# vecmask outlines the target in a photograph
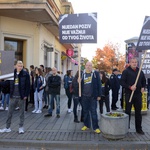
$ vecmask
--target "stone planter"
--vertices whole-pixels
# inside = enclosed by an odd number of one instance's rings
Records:
[[[100,122],[100,128],[103,136],[108,139],[119,139],[124,138],[127,133],[128,133],[129,117],[127,114],[120,112],[112,112],[114,113],[118,113],[122,115],[120,116],[115,116],[117,117],[112,116],[108,116],[109,113],[103,114],[101,115]]]

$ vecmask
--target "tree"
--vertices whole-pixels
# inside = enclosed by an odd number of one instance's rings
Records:
[[[109,73],[112,73],[112,69],[117,68],[122,72],[124,68],[125,62],[125,55],[122,55],[119,51],[119,46],[120,45],[116,44],[109,43],[105,45],[103,49],[98,48],[96,51],[96,55],[93,59],[92,62],[94,67],[100,70],[103,70]]]
[[[82,58],[81,66],[81,70],[84,70],[85,69],[85,65],[89,60],[86,58]]]

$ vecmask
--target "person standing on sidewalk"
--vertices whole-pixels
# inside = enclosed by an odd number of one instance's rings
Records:
[[[134,85],[139,71],[139,68],[137,66],[138,63],[136,58],[131,58],[129,64],[131,65],[123,71],[121,78],[121,84],[125,89],[125,103],[126,101],[125,109],[125,113],[129,115],[129,128],[130,126],[131,111],[132,105],[134,105],[135,111],[135,126],[136,132],[140,134],[144,134],[143,130],[142,129],[142,117],[141,113],[142,105],[142,92],[144,92],[144,89],[146,85],[146,81],[145,76],[143,72],[144,71],[141,71],[137,84],[138,85]],[[132,92],[133,91],[134,91],[133,98],[132,96],[131,102],[129,102],[130,96]]]
[[[46,84],[45,79],[43,76],[43,72],[40,68],[36,68],[35,70],[36,76],[34,84],[34,90],[35,88],[34,95],[34,103],[35,109],[31,112],[34,113],[38,113],[36,114],[42,113],[42,107],[43,109],[42,105],[42,101],[44,89]]]
[[[48,83],[50,98],[49,105],[48,114],[45,115],[45,117],[51,117],[52,115],[54,103],[54,98],[56,101],[56,114],[57,116],[55,117],[60,118],[60,93],[61,81],[61,77],[57,74],[57,70],[54,66],[54,68],[52,68],[52,74],[48,79]]]
[[[67,74],[64,78],[64,86],[66,94],[68,98],[68,105],[67,103],[68,107],[68,113],[71,113],[72,112],[71,108],[72,100],[72,94],[73,94],[71,90],[70,91],[71,87],[70,86],[72,85],[73,77],[74,79],[73,75],[73,71],[72,70],[68,70],[67,73]]]
[[[117,76],[118,75],[118,71],[115,67],[115,69],[113,69],[112,74],[110,77],[110,81],[112,92],[112,100],[111,109],[114,110],[118,109],[119,107],[116,106],[116,104],[118,100],[118,98],[120,86],[119,80]]]
[[[11,125],[11,121],[13,113],[17,105],[19,105],[20,110],[20,117],[19,130],[19,134],[24,133],[24,127],[23,129],[24,121],[24,103],[27,98],[28,98],[30,91],[30,78],[29,74],[25,71],[23,69],[23,65],[22,61],[17,61],[16,68],[14,71],[14,80],[10,81],[10,101],[9,106],[7,119],[6,124],[6,128],[2,129],[0,129],[0,133],[9,132],[11,132],[10,125]]]
[[[97,100],[100,100],[101,98],[101,82],[99,73],[96,71],[92,70],[92,64],[91,62],[87,62],[85,66],[85,69],[82,75],[81,83],[82,99],[83,108],[84,116],[84,125],[81,130],[84,131],[90,128],[91,127],[91,123],[92,121],[92,126],[95,133],[100,133],[100,130],[98,124],[97,106]],[[80,81],[79,79],[78,81]]]
[[[82,101],[81,97],[79,97],[79,82],[78,84],[79,71],[77,71],[75,76],[72,82],[73,94],[73,101],[74,105],[73,106],[74,120],[75,123],[79,123],[81,120],[83,123],[83,108],[82,108],[81,113],[81,118],[79,122],[78,118],[78,115],[77,108],[79,105],[80,103],[81,107],[82,107]]]
[[[105,101],[106,111],[109,112],[110,112],[110,101],[109,96],[110,86],[110,82],[108,78],[107,79],[106,75],[104,71],[100,71],[100,75],[102,86],[101,87],[102,91],[101,100],[99,102],[100,113],[103,114],[103,104]]]

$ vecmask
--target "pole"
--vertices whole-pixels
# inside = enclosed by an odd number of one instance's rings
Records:
[[[81,65],[80,67],[81,62],[80,64],[81,58],[81,47],[79,48],[78,46],[78,71],[79,75],[78,76],[80,80],[81,78]],[[81,97],[81,82],[79,82],[79,97]]]
[[[136,86],[140,75],[143,64],[146,56],[147,50],[145,50],[144,56],[142,60],[142,62],[139,69],[138,74],[136,78],[135,84],[134,85]],[[130,96],[129,102],[131,102],[134,92],[133,90]]]

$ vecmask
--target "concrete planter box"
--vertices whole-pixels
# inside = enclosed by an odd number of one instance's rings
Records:
[[[105,138],[112,139],[120,139],[125,137],[125,136],[128,132],[129,116],[127,114],[120,112],[112,112],[114,113],[118,113],[124,115],[122,116],[116,116],[118,117],[110,116],[106,115],[110,113],[103,114],[101,115],[100,122],[100,128],[102,133]]]

